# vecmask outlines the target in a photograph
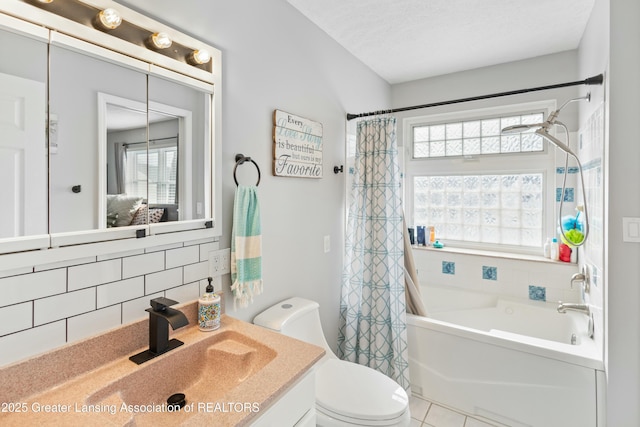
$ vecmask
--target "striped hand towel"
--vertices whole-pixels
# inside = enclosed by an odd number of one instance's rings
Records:
[[[260,210],[257,195],[257,187],[238,185],[235,196],[231,240],[231,276],[232,284],[231,288],[234,298],[234,310],[237,302],[241,308],[247,307],[249,303],[254,301],[252,296],[262,294],[261,229]]]

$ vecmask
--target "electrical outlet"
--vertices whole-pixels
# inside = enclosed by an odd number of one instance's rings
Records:
[[[229,248],[210,252],[209,264],[210,276],[215,277],[230,273],[230,250]]]
[[[230,248],[226,248],[219,251],[221,253],[220,258],[220,270],[221,274],[228,274],[231,272],[230,259]]]

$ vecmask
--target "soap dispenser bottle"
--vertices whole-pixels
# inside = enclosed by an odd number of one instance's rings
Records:
[[[220,296],[214,293],[214,289],[212,283],[212,277],[209,277],[207,286],[204,294],[198,299],[198,325],[200,330],[205,331],[212,331],[218,329],[220,326],[220,317],[221,313],[220,300]]]

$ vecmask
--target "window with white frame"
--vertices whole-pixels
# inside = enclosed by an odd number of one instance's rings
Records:
[[[551,198],[555,192],[553,173],[555,159],[546,148],[542,138],[531,130],[520,134],[501,135],[501,129],[510,125],[541,123],[553,104],[534,104],[528,106],[502,107],[491,110],[460,112],[454,114],[406,119],[404,128],[405,142],[411,153],[411,160],[406,163],[405,177],[409,218],[414,225],[434,226],[437,238],[455,246],[468,247],[479,247],[497,250],[505,249],[532,252],[541,247],[551,216],[544,209],[554,206]]]
[[[130,195],[138,195],[145,198],[152,204],[177,204],[177,160],[178,154],[177,143],[151,147],[147,150],[146,145],[127,149],[127,155],[126,166],[127,170],[125,186],[126,193]]]

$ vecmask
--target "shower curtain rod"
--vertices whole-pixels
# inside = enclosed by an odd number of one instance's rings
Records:
[[[598,75],[582,80],[545,86],[510,91],[459,99],[438,102],[414,106],[398,108],[358,114],[347,114],[347,120],[370,116],[400,112],[433,107],[460,103],[488,99],[525,93],[580,85],[602,85],[604,78],[602,73]]]

